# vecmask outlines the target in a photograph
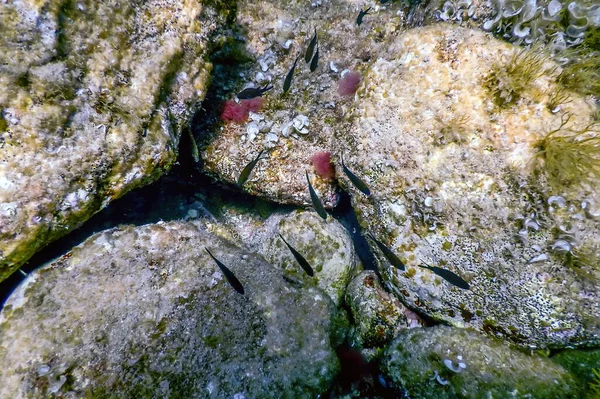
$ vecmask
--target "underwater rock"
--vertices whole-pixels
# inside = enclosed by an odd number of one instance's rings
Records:
[[[349,308],[356,326],[362,348],[381,347],[386,345],[403,329],[419,327],[423,324],[419,316],[402,305],[395,297],[384,290],[375,272],[370,270],[365,270],[356,276],[348,286],[345,301]]]
[[[351,237],[341,224],[331,217],[324,221],[313,211],[298,210],[290,212],[275,212],[265,219],[250,211],[231,207],[224,210],[221,221],[217,223],[207,223],[206,227],[215,234],[239,243],[243,247],[262,256],[273,266],[283,269],[283,274],[288,281],[292,281],[300,287],[317,287],[326,292],[334,303],[339,306],[343,301],[347,286],[357,269],[358,260]],[[314,276],[307,275],[292,253],[279,236],[279,233],[299,253],[304,257],[314,271]]]
[[[600,139],[594,138],[600,128],[593,120],[594,105],[579,95],[564,90],[558,81],[559,67],[540,54],[527,52],[483,32],[440,24],[405,32],[372,64],[363,81],[361,99],[354,104],[351,128],[337,133],[332,159],[344,154],[345,164],[370,187],[371,197],[364,196],[343,176],[338,177],[353,195],[353,204],[362,227],[398,255],[406,265],[406,272],[391,266],[371,241],[385,284],[402,303],[439,321],[461,327],[466,326],[507,338],[526,347],[600,346],[600,232],[598,222],[600,199]],[[433,272],[420,266],[430,265],[454,272],[471,286],[468,290],[459,288]],[[569,96],[558,106],[554,103],[557,91]]]
[[[338,203],[335,182],[330,176],[320,177],[319,167],[310,161],[315,154],[329,152],[334,131],[344,131],[349,123],[344,117],[355,95],[341,96],[338,92],[338,83],[349,69],[360,75],[368,66],[367,61],[375,57],[406,23],[407,11],[398,4],[379,5],[360,27],[354,22],[361,8],[356,4],[345,0],[332,0],[321,6],[307,6],[307,2],[240,0],[238,4],[238,22],[245,30],[246,48],[255,59],[239,77],[239,87],[230,88],[228,98],[223,98],[222,102],[230,101],[236,93],[248,87],[261,87],[268,83],[274,88],[264,94],[265,103],[257,119],[239,123],[223,123],[211,131],[211,138],[202,152],[203,166],[208,173],[222,181],[235,183],[244,168],[262,149],[266,149],[263,160],[258,163],[244,188],[248,193],[266,198],[272,201],[311,207],[311,202],[305,176],[307,169],[313,186],[326,208],[334,207]],[[314,72],[310,72],[309,63],[304,62],[304,55],[316,29],[318,37],[320,65]],[[299,55],[290,89],[283,94],[284,81]],[[250,133],[249,128],[257,124],[259,134]],[[360,84],[356,83],[351,94],[360,89]],[[232,83],[217,80],[217,84],[228,85]],[[333,70],[328,65],[337,65]]]
[[[32,273],[8,300],[0,316],[0,368],[2,375],[1,398],[44,397],[54,394],[63,397],[117,397],[312,398],[326,390],[339,367],[330,339],[337,327],[335,306],[321,290],[309,287],[296,287],[286,282],[279,271],[258,257],[200,229],[192,223],[173,222],[137,227],[122,227],[97,234],[59,259]],[[237,294],[206,252],[205,248],[230,269],[244,286],[245,295]]]
[[[382,369],[394,385],[403,387],[410,397],[426,399],[507,397],[539,399],[561,399],[581,397],[580,387],[567,371],[547,358],[537,355],[528,355],[517,350],[502,341],[487,337],[474,331],[444,326],[437,326],[403,331],[383,354]]]
[[[181,129],[187,124],[205,94],[211,67],[207,60],[207,39],[224,20],[229,12],[225,2],[211,1],[207,7],[199,1],[98,2],[86,0],[74,2],[52,1],[3,3],[0,18],[2,41],[0,48],[0,233],[0,280],[4,279],[40,248],[77,227],[112,200],[137,187],[155,180],[175,161]]]

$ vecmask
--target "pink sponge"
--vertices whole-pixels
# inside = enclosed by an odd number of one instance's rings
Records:
[[[228,100],[224,105],[221,115],[221,117],[224,121],[229,122],[241,123],[247,120],[248,116],[248,110],[241,104],[239,104],[232,100]]]
[[[317,152],[311,157],[311,161],[317,175],[324,179],[330,180],[334,178],[335,174],[334,166],[331,162],[331,156],[330,152]]]
[[[360,83],[361,76],[359,72],[353,71],[346,73],[344,77],[338,82],[338,93],[342,96],[350,96],[355,94],[357,90]]]
[[[222,120],[229,122],[241,123],[246,121],[250,112],[257,112],[261,110],[264,104],[264,98],[260,97],[255,98],[246,100],[242,100],[239,104],[232,100],[227,101],[224,105],[222,110],[221,115]]]

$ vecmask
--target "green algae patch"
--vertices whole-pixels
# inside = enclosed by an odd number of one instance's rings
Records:
[[[536,166],[543,168],[550,183],[559,193],[566,186],[582,184],[592,184],[600,180],[600,123],[593,123],[581,129],[568,128],[569,116],[563,119],[559,127],[549,132],[542,139],[535,143],[536,158],[542,162]]]
[[[489,92],[497,106],[501,108],[506,108],[513,105],[527,93],[531,90],[532,83],[537,79],[548,73],[545,68],[548,57],[541,53],[526,49],[514,53],[507,61],[493,64],[491,72],[484,78],[484,86]]]

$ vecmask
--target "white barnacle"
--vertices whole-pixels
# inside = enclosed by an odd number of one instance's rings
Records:
[[[572,248],[572,244],[567,241],[563,239],[560,239],[556,241],[551,245],[552,250],[557,250],[565,252],[571,252]]]
[[[544,262],[550,259],[547,253],[543,253],[532,258],[527,262],[528,265],[531,264],[535,263]]]
[[[458,373],[462,372],[465,367],[466,369],[466,365],[464,362],[460,362],[455,366],[453,361],[449,359],[443,359],[443,362],[446,367],[450,370],[456,373]]]
[[[550,196],[552,197],[548,198],[548,205],[551,206],[556,203],[560,208],[562,208],[566,206],[566,200],[561,196]]]
[[[444,385],[448,385],[449,383],[449,381],[444,379],[440,377],[437,371],[438,370],[434,370],[434,378],[439,384]]]

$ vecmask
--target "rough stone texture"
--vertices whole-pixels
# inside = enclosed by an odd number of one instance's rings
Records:
[[[336,330],[334,305],[321,290],[308,287],[298,288],[284,281],[280,271],[257,257],[199,229],[192,223],[175,222],[110,230],[96,235],[61,258],[37,271],[11,296],[0,316],[0,398],[57,397],[182,398],[313,398],[327,388],[339,368],[329,337]],[[243,284],[247,293],[243,296],[234,291],[205,251],[205,247],[230,268]]]
[[[199,1],[154,0],[140,3],[125,1],[67,1],[49,0],[41,2],[4,2],[0,7],[0,24],[3,30],[0,45],[0,280],[4,279],[41,247],[76,227],[112,200],[132,189],[155,179],[174,162],[180,134],[204,95],[211,65],[206,61],[207,39],[228,13],[224,2],[212,0],[207,8]]]
[[[231,207],[226,209],[219,223],[208,223],[207,228],[213,232],[240,244],[252,252],[262,255],[269,263],[284,270],[283,276],[303,287],[319,287],[328,294],[335,304],[339,306],[343,301],[346,288],[357,268],[358,261],[351,238],[348,233],[340,223],[331,217],[324,221],[313,211],[296,210],[290,213],[276,212],[264,220],[256,214]],[[310,264],[314,272],[314,277],[308,276],[300,266],[278,234],[282,235]]]
[[[390,267],[373,244],[374,251],[380,258],[384,280],[402,302],[436,319],[458,326],[467,326],[506,337],[522,345],[536,347],[592,346],[600,344],[600,287],[598,211],[594,204],[600,204],[599,184],[577,182],[559,191],[548,185],[544,170],[534,175],[535,144],[553,129],[557,129],[567,114],[572,114],[568,127],[580,130],[591,122],[593,106],[580,96],[569,92],[571,102],[561,105],[553,114],[549,109],[550,96],[556,91],[556,65],[546,61],[544,75],[532,82],[513,105],[502,108],[496,105],[491,90],[483,86],[494,64],[504,65],[519,49],[481,32],[441,24],[412,30],[400,36],[370,67],[352,115],[353,128],[339,133],[337,154],[344,152],[347,166],[368,183],[374,195],[366,199],[344,177],[341,181],[354,193],[353,202],[362,226],[395,251],[407,264],[406,273]],[[445,268],[455,272],[470,283],[470,291],[458,289],[428,270],[417,266],[424,263]],[[561,250],[561,240],[569,243],[570,251]]]
[[[536,355],[527,355],[498,340],[487,337],[474,331],[444,326],[407,330],[399,335],[385,352],[382,364],[383,371],[393,383],[406,389],[410,397],[426,399],[459,398],[509,398],[549,399],[580,398],[581,388],[567,371],[547,358]],[[452,371],[443,361],[451,361],[449,366],[461,372]],[[466,368],[459,368],[459,361],[464,364]]]
[[[349,308],[356,326],[361,348],[382,347],[386,345],[403,329],[419,327],[424,323],[416,314],[408,309],[398,301],[398,299],[386,292],[381,285],[379,279],[374,271],[366,270],[356,276],[348,286],[346,294],[345,301]]]
[[[353,96],[341,97],[337,92],[337,83],[346,69],[365,73],[369,63],[405,24],[405,8],[398,4],[379,5],[369,1],[330,0],[314,2],[300,1],[257,1],[243,0],[238,2],[238,21],[247,31],[247,48],[257,60],[242,77],[245,85],[257,87],[269,83],[275,87],[264,95],[265,101],[264,109],[244,124],[224,124],[202,153],[205,170],[222,180],[234,183],[246,164],[255,158],[261,149],[266,148],[264,159],[258,163],[250,179],[243,188],[250,193],[266,197],[273,201],[301,205],[311,205],[305,174],[307,169],[315,189],[327,207],[334,206],[338,200],[333,182],[317,177],[310,161],[314,153],[331,150],[335,130],[345,131],[347,123],[344,117],[351,107]],[[316,28],[319,40],[319,65],[317,70],[311,73],[303,57]],[[282,88],[285,78],[298,55],[302,56],[297,65],[290,90],[284,95]],[[302,134],[289,125],[299,116],[306,116],[308,125],[299,129],[306,131]],[[373,6],[372,14],[364,18],[363,24],[357,27],[356,18],[361,8],[365,9]],[[231,86],[231,97],[244,88]]]

